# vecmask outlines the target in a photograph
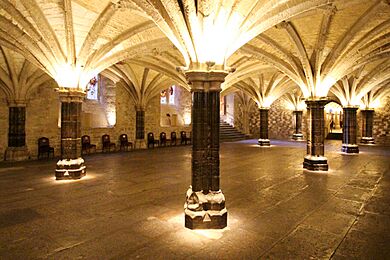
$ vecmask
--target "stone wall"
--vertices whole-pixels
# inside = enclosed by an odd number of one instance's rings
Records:
[[[101,113],[105,113],[104,117],[110,114],[114,116],[115,125],[104,127],[94,127],[88,124],[87,120],[99,120],[95,118],[88,118],[84,113],[90,113],[94,106],[87,104],[89,101],[83,103],[82,125],[81,134],[91,136],[91,144],[96,144],[99,152],[102,148],[101,136],[105,134],[109,134],[112,142],[115,142],[119,148],[119,136],[125,132],[128,136],[129,141],[135,141],[135,116],[136,112],[135,107],[126,91],[122,88],[117,86],[108,80],[103,78],[102,83],[102,100],[101,104],[103,108]],[[58,124],[60,113],[60,102],[57,93],[53,90],[58,86],[54,81],[50,81],[39,87],[33,91],[28,99],[26,107],[26,143],[30,153],[31,159],[36,159],[37,155],[37,139],[43,136],[48,137],[50,141],[50,145],[55,148],[55,156],[60,156],[60,138],[61,130]],[[188,132],[192,131],[190,126],[160,126],[160,119],[161,109],[159,96],[155,96],[146,107],[145,118],[145,133],[153,132],[157,138],[160,132],[166,132],[168,137],[172,131],[176,131],[179,137],[179,132],[183,130]],[[0,91],[0,160],[4,160],[5,151],[8,145],[8,106],[4,95]],[[191,96],[189,92],[185,92],[179,108],[190,113],[191,105]],[[102,116],[100,114],[91,116]]]
[[[58,86],[54,81],[50,81],[36,89],[29,97],[26,107],[26,143],[32,158],[37,157],[38,149],[38,144],[37,142],[40,137],[45,137],[49,138],[50,146],[54,147],[55,153],[56,155],[60,155],[60,129],[58,126],[60,111],[60,103],[58,93],[54,89]]]
[[[169,104],[169,102],[166,104],[161,104],[160,126],[166,127],[175,126],[179,126],[178,127],[187,125],[191,123],[191,93],[182,87],[176,86],[174,90],[175,92],[175,97],[174,104]],[[169,118],[165,115],[169,113],[171,118]]]
[[[293,133],[295,128],[295,119],[293,115],[293,111],[286,108],[283,100],[276,100],[271,106],[269,112],[269,138],[274,139],[291,139]],[[250,111],[249,122],[250,132],[253,138],[258,138],[260,125],[259,111],[257,107],[255,107]],[[303,113],[302,128],[302,132],[305,137],[306,135],[306,112],[305,109]],[[241,119],[236,117],[236,119],[239,123],[238,129],[242,127]]]
[[[292,110],[287,109],[282,100],[276,100],[271,106],[269,113],[269,137],[275,139],[290,139],[294,131],[294,119]],[[387,97],[383,103],[382,107],[376,109],[374,115],[374,119],[373,136],[376,144],[390,146],[390,97]],[[257,108],[253,108],[249,113],[249,126],[250,132],[253,138],[258,138],[259,134],[260,121],[259,120],[259,112]],[[236,99],[235,104],[235,125],[241,132],[244,129],[242,120],[243,116],[239,114],[240,108],[238,101]],[[358,109],[357,116],[358,123],[357,130],[357,135],[358,141],[360,141],[362,130],[362,119],[360,111]],[[303,110],[302,131],[304,138],[306,137],[307,115],[307,111]]]
[[[374,117],[373,138],[374,136],[375,143],[390,146],[390,96],[389,96],[383,101],[383,106],[375,110]],[[361,123],[362,121],[360,119],[360,134],[361,137]]]

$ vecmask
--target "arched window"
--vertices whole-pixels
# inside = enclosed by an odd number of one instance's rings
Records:
[[[170,87],[169,90],[169,104],[174,105],[175,103],[175,98],[176,86],[174,85]]]
[[[166,90],[162,90],[160,93],[160,103],[163,104],[167,104],[167,92]]]
[[[87,99],[92,100],[98,100],[98,88],[99,76],[97,75],[91,79],[87,85]]]

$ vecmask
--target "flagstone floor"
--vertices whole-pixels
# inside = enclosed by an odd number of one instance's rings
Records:
[[[360,155],[344,155],[339,152],[341,141],[326,141],[326,152],[330,169],[328,173],[310,172],[301,170],[306,143],[271,140],[272,146],[268,148],[258,147],[255,140],[221,144],[221,186],[226,198],[228,213],[228,227],[223,230],[192,231],[184,228],[183,204],[191,175],[191,147],[187,146],[85,156],[87,167],[87,176],[80,181],[55,181],[53,177],[56,160],[46,160],[12,163],[0,162],[0,259],[213,259],[319,259],[390,259],[390,147],[360,146]]]

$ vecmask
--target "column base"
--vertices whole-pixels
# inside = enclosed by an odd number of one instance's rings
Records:
[[[30,155],[27,147],[25,146],[21,147],[8,147],[5,152],[5,160],[8,161],[19,161],[28,160],[30,157]]]
[[[134,145],[134,149],[146,149],[146,143],[144,139],[136,139]]]
[[[298,141],[302,141],[303,139],[303,134],[298,134],[294,133],[292,137],[293,140]]]
[[[374,144],[374,138],[372,137],[362,137],[361,139],[361,143],[366,144]]]
[[[314,156],[307,155],[304,159],[303,168],[313,171],[328,171],[328,169],[327,158],[323,156]]]
[[[224,229],[227,225],[227,211],[225,205],[225,198],[221,190],[217,191],[210,191],[205,195],[202,191],[197,192],[193,192],[191,187],[187,190],[186,198],[186,202],[184,206],[185,216],[185,227],[191,229]]]
[[[81,157],[77,159],[70,159],[72,160],[63,159],[57,162],[57,167],[55,171],[55,174],[56,180],[62,180],[79,179],[85,176],[86,174],[86,166],[84,165],[84,161]]]
[[[270,146],[270,140],[268,139],[258,139],[258,144],[261,146]]]
[[[359,153],[359,149],[358,145],[344,144],[342,144],[342,148],[341,151],[345,153]]]

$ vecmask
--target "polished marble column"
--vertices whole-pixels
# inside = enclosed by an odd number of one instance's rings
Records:
[[[220,172],[219,137],[220,109],[220,97],[221,85],[228,73],[224,71],[187,71],[186,75],[191,85],[192,95],[192,174],[191,185],[186,194],[185,211],[185,227],[192,229],[220,229],[227,226],[227,211],[225,207],[225,198],[220,188]]]
[[[304,111],[296,110],[292,112],[294,113],[293,114],[295,119],[295,130],[293,134],[293,140],[303,140],[302,128],[302,124],[303,112]]]
[[[304,159],[303,167],[309,170],[316,171],[328,171],[328,166],[327,159],[324,155],[324,141],[325,137],[324,122],[324,107],[328,101],[324,99],[325,100],[309,100],[305,101],[307,108],[308,115],[307,134],[307,154]]]
[[[359,149],[357,143],[357,122],[356,113],[358,108],[356,107],[344,107],[343,110],[343,133],[342,152],[349,153],[359,153]]]
[[[79,179],[86,175],[86,167],[83,159],[81,156],[81,112],[82,104],[85,94],[85,92],[79,89],[60,88],[59,93],[61,104],[61,158],[57,163],[55,174],[57,180],[68,179]]]
[[[270,146],[270,141],[268,135],[268,120],[269,108],[263,108],[263,107],[259,109],[260,119],[260,137],[258,140],[258,144],[261,146]]]
[[[373,124],[374,110],[372,109],[368,109],[364,110],[361,110],[363,123],[362,126],[362,134],[361,143],[366,144],[374,144],[373,131]]]
[[[136,133],[135,148],[142,148],[140,149],[146,148],[145,137],[145,107],[140,105],[137,105],[136,108]]]

